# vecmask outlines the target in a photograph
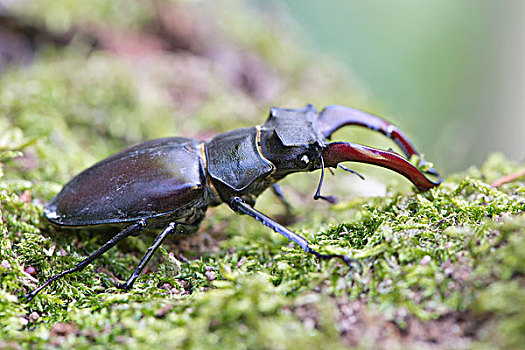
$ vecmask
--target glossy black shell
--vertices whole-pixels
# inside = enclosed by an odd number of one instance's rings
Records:
[[[126,149],[94,165],[73,178],[45,208],[45,215],[53,223],[66,226],[79,226],[131,222],[168,215],[172,219],[187,217],[192,207],[206,207],[205,174],[200,141],[187,138],[176,137],[153,140]]]
[[[208,173],[211,178],[227,186],[229,192],[241,192],[258,180],[258,179],[267,175],[273,170],[273,165],[259,153],[257,145],[257,131],[255,127],[233,130],[216,136],[206,145],[206,157],[208,160]]]

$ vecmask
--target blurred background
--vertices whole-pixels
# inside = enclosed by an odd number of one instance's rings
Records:
[[[464,169],[470,165],[479,165],[489,153],[498,151],[518,161],[524,162],[525,102],[525,1],[514,0],[502,2],[487,0],[429,0],[369,1],[347,0],[285,0],[276,2],[300,25],[300,30],[319,53],[332,55],[346,64],[367,92],[370,102],[368,109],[394,121],[410,134],[416,143],[442,170],[451,171]]]

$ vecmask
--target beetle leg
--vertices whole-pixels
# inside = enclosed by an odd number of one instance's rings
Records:
[[[51,283],[62,277],[71,273],[77,272],[81,271],[96,259],[121,241],[126,238],[132,235],[136,235],[146,227],[146,220],[140,220],[140,221],[128,227],[116,235],[96,251],[80,262],[78,263],[72,268],[62,272],[54,276],[48,280],[43,284],[32,292],[21,297],[29,302],[42,290],[48,286]]]
[[[161,233],[156,239],[153,244],[153,245],[148,248],[146,253],[140,262],[126,282],[127,283],[118,283],[116,287],[126,290],[130,290],[136,280],[142,272],[147,264],[150,260],[158,248],[159,248],[170,233],[174,232],[179,224],[175,222],[171,222]]]
[[[284,226],[278,223],[269,217],[258,211],[246,203],[239,197],[233,197],[229,204],[232,209],[233,210],[239,213],[246,214],[258,221],[297,244],[306,252],[314,255],[318,258],[323,259],[339,258],[349,265],[350,265],[356,261],[344,255],[334,254],[324,254],[320,253],[309,246],[309,242],[304,238],[288,229]]]
[[[290,204],[287,200],[284,194],[280,185],[276,183],[274,185],[273,183],[272,189],[273,193],[278,197],[281,202],[285,207],[287,216],[289,216],[290,215],[292,210],[290,209],[292,208]]]
[[[333,196],[324,196],[320,194],[321,189],[324,178],[324,167],[325,169],[323,157],[320,158],[321,164],[321,174],[319,183],[316,192],[313,197],[314,200],[322,199],[326,201],[331,204],[336,204],[338,201],[337,197]]]

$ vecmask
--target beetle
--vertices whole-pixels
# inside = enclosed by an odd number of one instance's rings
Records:
[[[25,297],[29,301],[52,282],[68,274],[80,271],[122,240],[132,235],[138,235],[146,228],[157,228],[161,232],[126,282],[117,286],[126,290],[130,289],[155,252],[170,234],[191,234],[198,229],[208,207],[225,203],[235,212],[248,215],[297,244],[306,252],[323,259],[340,258],[350,264],[351,260],[348,256],[321,253],[310,247],[307,240],[254,208],[257,197],[268,188],[273,187],[275,193],[284,201],[277,182],[289,174],[321,170],[321,177],[314,198],[334,202],[336,197],[320,195],[325,168],[344,167],[338,163],[349,161],[373,164],[398,172],[412,182],[419,190],[424,191],[438,185],[442,179],[432,181],[405,158],[391,150],[387,151],[347,142],[326,142],[336,130],[346,125],[362,126],[381,133],[392,139],[408,158],[419,154],[404,133],[392,124],[377,116],[357,109],[336,105],[329,106],[319,112],[312,104],[300,109],[272,108],[266,121],[261,125],[233,130],[218,135],[206,142],[197,139],[181,137],[165,138],[149,141],[130,147],[103,160],[77,175],[45,206],[44,214],[53,225],[68,227],[76,227],[117,224],[126,225],[124,229],[75,266],[52,277]],[[435,169],[427,166],[426,174],[440,177]],[[421,156],[419,166],[427,164]]]

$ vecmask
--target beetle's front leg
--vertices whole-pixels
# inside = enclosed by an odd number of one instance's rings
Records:
[[[229,204],[231,209],[239,213],[246,214],[258,221],[297,244],[306,252],[314,255],[319,258],[324,259],[338,258],[344,260],[349,265],[356,261],[344,255],[332,254],[324,254],[320,253],[309,246],[309,242],[301,236],[293,232],[269,217],[258,211],[246,203],[239,197],[235,197],[231,199]]]

